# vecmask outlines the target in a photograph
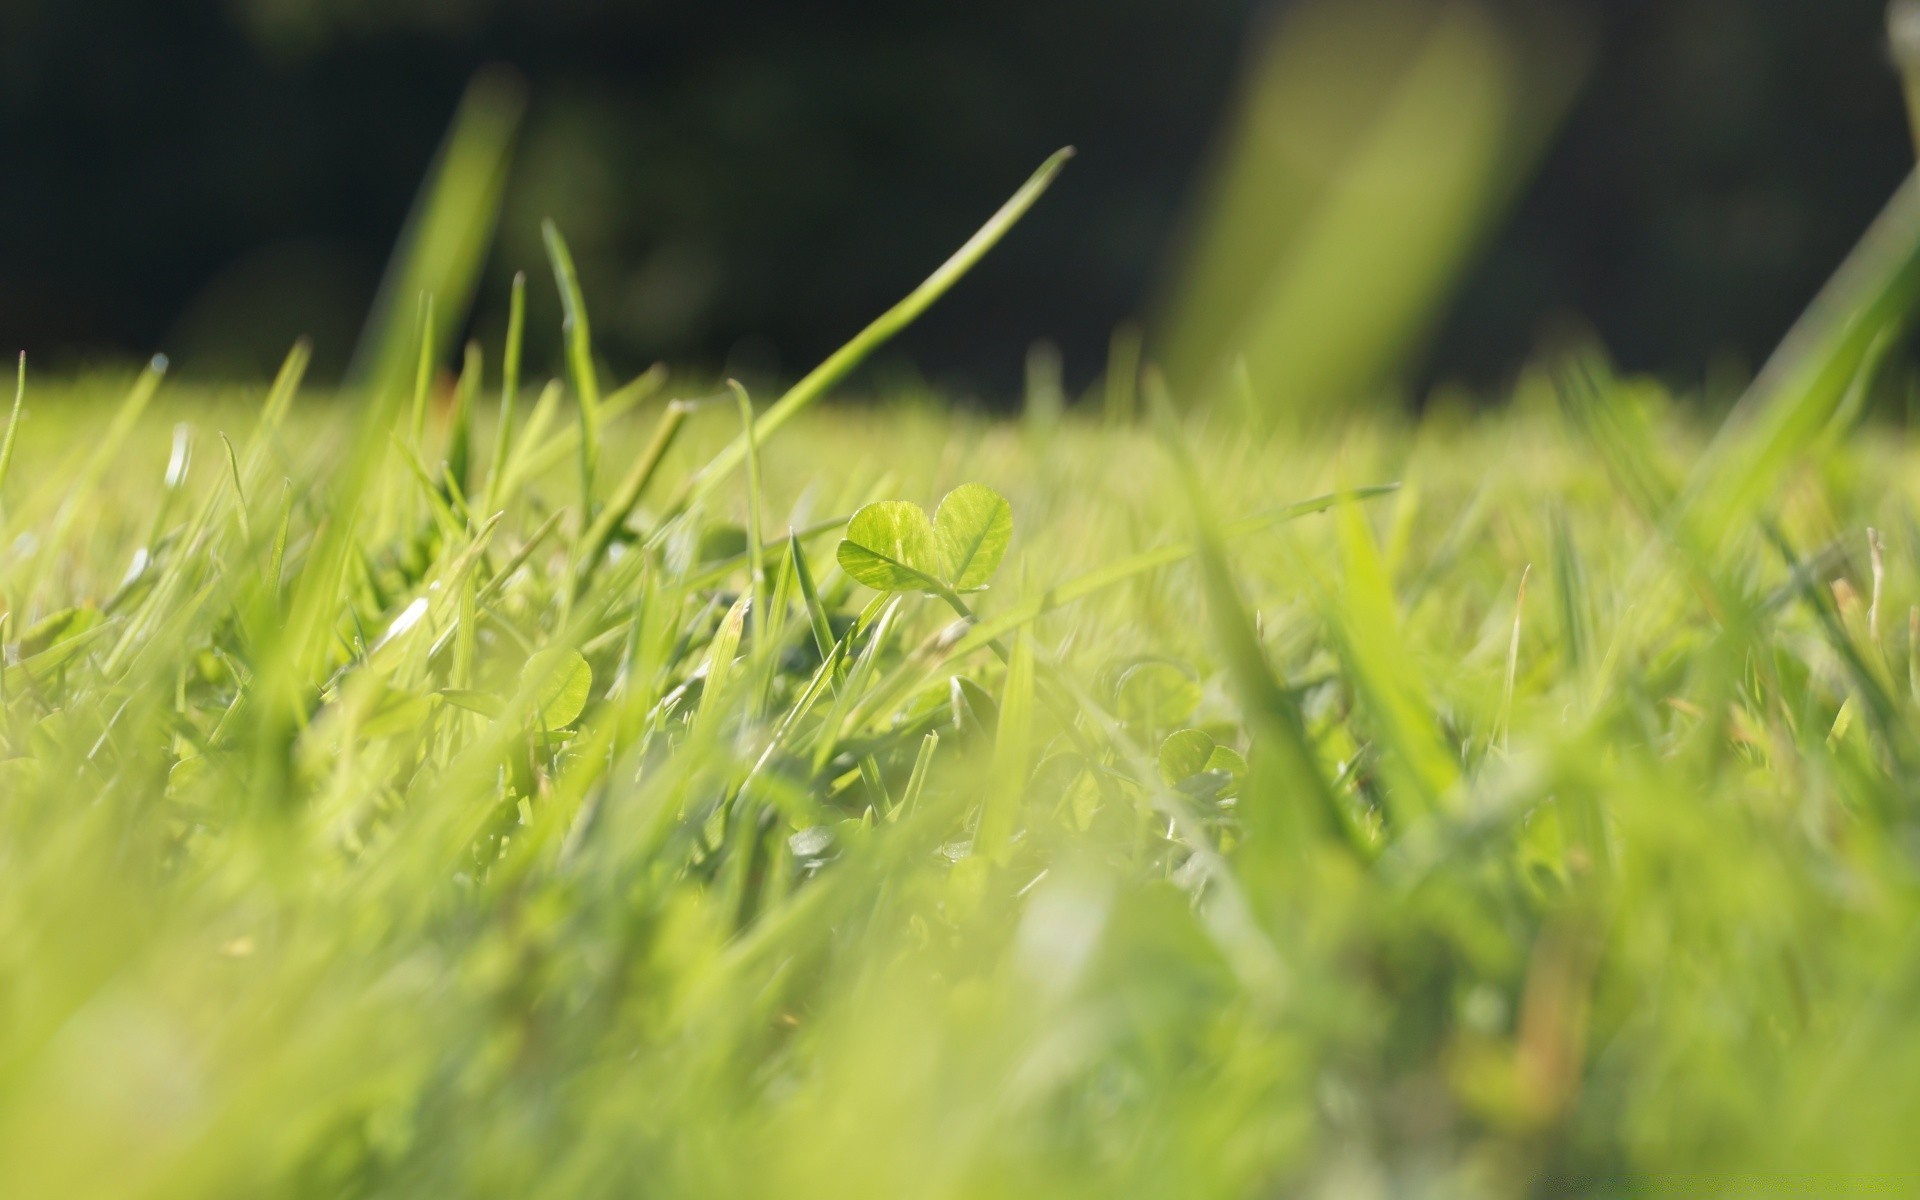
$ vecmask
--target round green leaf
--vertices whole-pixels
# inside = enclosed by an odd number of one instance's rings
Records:
[[[852,579],[881,592],[940,589],[939,559],[932,522],[918,505],[905,501],[886,501],[868,505],[859,510],[848,523],[846,538],[839,545],[837,556],[840,566]]]
[[[984,586],[999,567],[1012,537],[1013,517],[1010,503],[994,490],[980,483],[966,483],[948,493],[939,505],[933,523],[943,578],[956,591],[972,591]]]
[[[569,648],[555,647],[536,653],[526,665],[522,683],[532,687],[535,706],[534,716],[539,725],[550,730],[561,729],[576,721],[586,706],[592,683],[591,667],[579,653]]]
[[[1205,765],[1206,770],[1223,772],[1235,778],[1243,777],[1248,772],[1248,763],[1241,754],[1229,747],[1215,745]]]
[[[1208,768],[1210,759],[1217,749],[1212,737],[1202,730],[1189,728],[1176,731],[1163,742],[1158,755],[1159,769],[1164,782],[1173,785],[1200,773]]]

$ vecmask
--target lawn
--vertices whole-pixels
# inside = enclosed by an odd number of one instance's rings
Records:
[[[679,433],[617,536],[578,528],[579,425],[557,405],[517,404],[506,448],[448,392],[364,437],[365,411],[324,397],[159,390],[138,415],[107,382],[30,390],[7,479],[0,847],[0,1156],[16,1195],[1252,1195],[1267,1189],[1509,1194],[1543,1180],[1616,1192],[1674,1172],[1867,1171],[1911,1167],[1916,799],[1915,601],[1920,599],[1915,454],[1884,433],[1828,438],[1732,500],[1709,479],[1729,459],[1648,384],[1535,380],[1503,415],[1357,423],[1303,437],[1260,432],[1226,418],[987,420],[905,404],[810,410],[675,517],[673,499],[741,426],[731,393],[664,417]],[[962,595],[940,552],[889,593],[868,588],[877,520],[912,568],[923,515],[867,502],[935,503],[961,484],[984,484],[1010,506],[1011,536],[985,590]],[[596,462],[609,481],[648,461],[664,399],[613,395]],[[992,499],[976,488],[939,515],[942,536],[993,525]]]
[[[1913,1170],[1920,977],[1920,455],[1873,410],[1892,338],[1920,289],[1920,191],[1904,192],[1726,422],[1585,356],[1525,376],[1504,408],[1306,418],[1172,394],[1153,369],[1115,382],[1107,401],[991,419],[907,396],[834,404],[849,371],[956,282],[1043,190],[1057,158],[923,287],[778,398],[651,373],[605,384],[564,240],[548,232],[565,321],[558,381],[523,370],[522,291],[503,346],[450,353],[451,304],[380,324],[364,385],[339,395],[302,386],[303,347],[271,386],[209,393],[161,376],[26,381],[0,460],[0,1191],[10,1196],[1329,1196],[1728,1191],[1788,1172],[1825,1190]],[[422,205],[396,294],[470,291],[485,232],[465,186],[499,165],[465,129]]]

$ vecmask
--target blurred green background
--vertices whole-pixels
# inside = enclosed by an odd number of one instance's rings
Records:
[[[0,330],[46,364],[64,368],[164,350],[201,377],[260,377],[300,332],[314,335],[322,377],[345,368],[387,255],[464,86],[484,64],[508,63],[525,82],[529,103],[499,236],[474,324],[492,333],[514,269],[544,275],[538,220],[551,215],[571,240],[603,353],[622,370],[660,359],[766,378],[802,371],[924,276],[1048,151],[1071,142],[1082,151],[1053,197],[890,353],[938,381],[994,400],[1015,394],[1033,341],[1056,342],[1070,389],[1102,372],[1115,325],[1139,317],[1160,328],[1210,230],[1207,182],[1231,171],[1242,114],[1298,5],[1248,0],[982,0],[962,5],[792,0],[663,3],[574,0],[0,0]],[[1358,52],[1305,42],[1320,105],[1307,130],[1327,143],[1386,103],[1429,27],[1464,11],[1501,32],[1495,117],[1462,128],[1496,131],[1500,185],[1447,228],[1455,244],[1392,335],[1394,360],[1419,390],[1449,379],[1495,389],[1545,341],[1588,328],[1627,366],[1687,383],[1745,377],[1773,345],[1912,164],[1878,0],[1526,0],[1462,4],[1380,3]],[[1414,212],[1427,207],[1419,174],[1392,189]],[[539,286],[533,328],[552,328],[552,289]]]

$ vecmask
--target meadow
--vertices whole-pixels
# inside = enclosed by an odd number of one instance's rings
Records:
[[[302,347],[271,386],[208,394],[162,378],[25,381],[0,454],[0,1191],[16,1196],[1162,1196],[1616,1194],[1746,1186],[1788,1173],[1826,1190],[1912,1171],[1919,949],[1920,459],[1902,435],[1862,417],[1920,273],[1920,193],[1906,191],[1724,426],[1589,357],[1529,374],[1505,409],[1282,422],[1168,393],[1153,371],[1114,379],[1097,403],[995,419],[900,396],[860,407],[829,402],[850,370],[956,281],[1043,189],[1055,162],[916,294],[779,398],[683,388],[670,373],[603,385],[563,239],[550,233],[568,365],[554,382],[522,378],[523,322],[462,358],[423,320],[400,321],[368,389],[341,397],[302,390]]]

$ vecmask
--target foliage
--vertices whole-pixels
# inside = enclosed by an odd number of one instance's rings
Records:
[[[578,430],[538,405],[471,489],[441,468],[455,410],[432,404],[423,442],[356,435],[342,410],[300,405],[292,367],[258,412],[141,383],[116,421],[80,397],[28,402],[10,475],[0,798],[0,1151],[16,1194],[1252,1194],[1267,1188],[1630,1186],[1673,1172],[1904,1168],[1918,1035],[1904,1013],[1914,917],[1915,601],[1920,595],[1911,454],[1875,438],[1829,439],[1685,538],[1644,505],[1673,495],[1699,441],[1642,386],[1597,379],[1585,399],[1469,426],[1351,429],[1328,443],[1287,443],[1235,426],[994,426],[917,411],[806,414],[758,451],[757,505],[743,476],[676,511],[668,484],[726,447],[731,407],[702,406],[608,546],[590,553],[575,509]],[[1353,478],[1402,480],[1398,493],[1292,506],[1281,520],[1223,522]],[[854,553],[897,524],[916,575],[897,588]],[[647,458],[632,407],[605,422],[607,467]],[[1176,434],[1205,475],[1197,510],[1163,441]],[[970,626],[947,604],[1006,555]],[[897,497],[973,477],[933,518]],[[234,431],[232,459],[206,450],[216,428]],[[1190,565],[1211,544],[1225,575]]]
[[[557,380],[523,410],[511,339],[497,418],[478,410],[487,356],[471,348],[450,388],[432,383],[448,312],[421,311],[413,371],[378,357],[368,389],[333,407],[302,403],[303,346],[262,397],[168,393],[157,362],[106,409],[97,386],[25,390],[0,449],[0,1159],[9,1196],[1182,1195],[1595,1192],[1911,1172],[1920,760],[1920,530],[1912,449],[1848,426],[1920,284],[1920,191],[1901,195],[1723,431],[1711,437],[1672,416],[1659,390],[1583,363],[1523,384],[1511,414],[1474,423],[1354,424],[1297,436],[1174,408],[1150,372],[1153,430],[1113,415],[992,424],[920,410],[823,412],[816,401],[961,276],[1047,187],[1054,159],[919,289],[763,411],[744,393],[661,402],[658,372],[600,395],[583,300],[568,300],[573,421]],[[416,269],[476,212],[429,202],[409,251]],[[553,232],[556,279],[568,289],[572,256]]]

